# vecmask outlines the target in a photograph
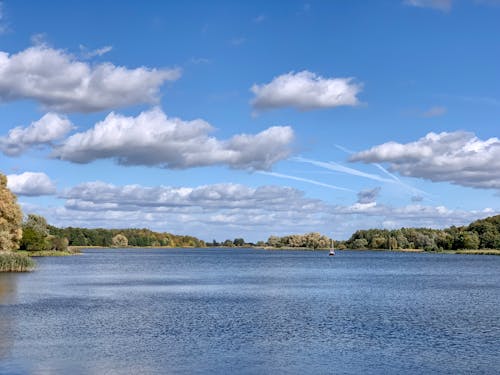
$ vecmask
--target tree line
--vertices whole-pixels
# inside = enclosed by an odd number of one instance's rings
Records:
[[[357,249],[420,249],[430,251],[472,249],[500,249],[500,215],[487,218],[475,221],[468,225],[459,227],[453,226],[442,230],[425,228],[404,228],[393,230],[378,229],[360,230],[356,231],[344,244],[346,248]]]
[[[58,228],[53,226],[49,226],[49,233],[60,238],[67,238],[69,246],[98,246],[107,247],[111,246],[122,247],[130,246],[135,247],[205,247],[205,242],[193,236],[179,235],[163,232],[155,232],[148,229],[106,229],[100,228],[96,229],[80,228],[76,227]]]
[[[339,249],[419,249],[427,251],[459,250],[464,249],[500,249],[500,215],[498,215],[472,222],[470,225],[458,227],[454,226],[445,229],[415,228],[402,228],[393,230],[379,229],[357,230],[347,241],[333,241],[334,246]],[[276,248],[303,248],[318,249],[330,247],[332,239],[318,233],[309,233],[304,235],[270,236],[263,245]]]

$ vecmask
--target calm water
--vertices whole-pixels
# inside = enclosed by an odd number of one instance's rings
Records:
[[[268,252],[261,250],[175,249],[170,250],[88,250],[82,256],[39,259],[37,272],[27,274],[0,274],[0,374],[196,374],[200,373],[289,374],[369,373],[373,374],[428,373],[500,373],[500,257],[343,251],[333,258],[323,252]]]

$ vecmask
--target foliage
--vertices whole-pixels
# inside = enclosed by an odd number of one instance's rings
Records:
[[[301,235],[296,234],[284,236],[285,237],[270,236],[267,242],[268,246],[280,248],[282,247],[297,248],[324,249],[330,246],[331,239],[319,233],[315,232],[305,234]]]
[[[8,253],[4,252],[0,254],[0,272],[24,272],[33,270],[35,266],[35,262],[30,258],[24,255],[19,254],[15,253]]]
[[[22,212],[17,202],[16,196],[7,188],[7,179],[5,175],[0,174],[0,250],[9,251],[13,251],[18,249],[22,236]]]
[[[23,223],[23,234],[20,246],[20,250],[35,251],[67,251],[68,245],[68,238],[57,236],[50,234],[49,226],[45,218],[41,216],[33,214],[29,214]]]
[[[245,244],[245,240],[242,238],[235,238],[233,241],[234,246],[244,246]]]
[[[115,235],[112,239],[112,245],[115,247],[127,247],[128,245],[128,241],[127,237],[120,233],[120,234]]]
[[[53,251],[57,251],[64,252],[68,251],[68,248],[69,242],[67,238],[62,238],[49,235],[50,250]]]
[[[43,251],[48,250],[49,246],[49,242],[47,236],[31,227],[25,227],[23,231],[23,235],[20,248],[23,250],[34,251]]]
[[[484,249],[500,249],[500,215],[498,215],[473,222],[469,226],[459,227],[454,226],[441,230],[425,228],[403,228],[395,230],[376,229],[362,230],[356,231],[345,243],[346,247],[353,249],[420,249],[428,251],[458,250],[461,249],[469,250]]]
[[[113,237],[120,234],[127,238],[128,242],[128,246],[135,247],[148,247],[153,246],[157,247],[161,246],[166,247],[205,247],[205,242],[194,237],[190,236],[176,235],[168,233],[161,233],[152,231],[148,229],[106,229],[100,228],[94,229],[69,227],[65,228],[59,228],[49,225],[49,234],[63,238],[67,238],[69,242],[69,246],[99,246],[106,247],[113,246]]]

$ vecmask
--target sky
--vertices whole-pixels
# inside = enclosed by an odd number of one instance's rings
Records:
[[[268,236],[318,232],[337,239],[347,239],[357,229],[415,227],[444,228],[500,213],[500,0],[260,1],[245,2],[223,1],[144,2],[130,1],[4,1],[0,2],[0,172],[8,176],[8,187],[17,194],[24,213],[44,215],[50,224],[63,227],[147,228],[158,231],[192,235],[209,242],[242,237],[248,241],[267,240]]]

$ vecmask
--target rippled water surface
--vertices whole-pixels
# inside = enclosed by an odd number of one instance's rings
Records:
[[[331,258],[324,252],[203,249],[140,250],[87,250],[82,256],[38,259],[38,271],[28,274],[0,274],[0,374],[234,374],[289,374],[368,373],[373,374],[428,373],[500,373],[500,257],[480,256],[344,251]]]

